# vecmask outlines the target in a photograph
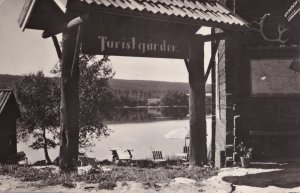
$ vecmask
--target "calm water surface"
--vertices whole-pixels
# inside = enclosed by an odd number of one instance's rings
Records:
[[[188,128],[189,124],[189,120],[184,119],[182,120],[168,120],[148,122],[134,123],[122,123],[108,124],[108,127],[113,131],[110,136],[100,138],[100,141],[95,140],[95,146],[85,150],[88,156],[95,157],[99,160],[107,159],[111,160],[111,154],[110,149],[119,148],[117,147],[133,149],[133,158],[136,159],[152,158],[152,150],[161,150],[165,157],[169,156],[172,157],[177,153],[181,153],[184,145],[184,139],[167,139],[163,136],[167,133],[173,130],[186,127]],[[28,158],[30,163],[34,163],[36,161],[44,159],[44,154],[43,150],[33,150],[27,146],[29,145],[22,142],[18,144],[18,151],[24,151]],[[59,146],[55,149],[51,149],[49,152],[50,157],[53,161],[58,155],[59,151]],[[208,138],[208,142],[210,139],[211,118],[207,118]]]

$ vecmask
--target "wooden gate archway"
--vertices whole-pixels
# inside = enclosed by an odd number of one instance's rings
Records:
[[[179,58],[185,60],[189,74],[190,94],[190,167],[197,166],[207,163],[205,106],[205,83],[204,60],[204,42],[221,39],[231,34],[233,30],[247,30],[247,23],[232,12],[215,1],[193,0],[171,0],[167,1],[147,0],[68,0],[27,0],[19,18],[19,24],[23,28],[43,30],[43,38],[52,37],[56,46],[58,54],[62,61],[61,90],[61,119],[60,152],[60,170],[65,172],[77,170],[79,127],[79,108],[78,85],[79,74],[78,61],[79,51],[81,45],[83,53],[165,58]],[[202,26],[219,28],[227,32],[204,36],[196,35],[196,31]],[[55,35],[63,32],[62,53],[60,51]],[[215,52],[218,46],[214,46]]]

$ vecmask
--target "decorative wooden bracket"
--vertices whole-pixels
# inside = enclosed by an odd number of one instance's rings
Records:
[[[74,53],[72,66],[71,71],[71,77],[74,77],[76,73],[77,75],[78,73],[78,68],[74,66],[76,65],[80,65],[78,64],[79,62],[79,58],[81,42],[83,27],[84,26],[79,25],[77,31],[77,33],[76,40]]]
[[[190,68],[189,59],[184,59],[184,60],[188,73],[190,73]]]
[[[212,51],[210,61],[207,69],[205,75],[205,83],[207,82],[208,78],[209,75],[212,68],[214,64],[214,59],[218,49],[219,43],[221,41],[214,41],[216,42],[212,42]]]
[[[56,35],[63,32],[67,30],[78,26],[84,23],[85,22],[89,21],[89,14],[84,14],[84,15],[77,17],[73,19],[67,23],[63,25],[57,27],[55,30],[51,31],[44,31],[42,35],[43,38],[48,38],[52,36]]]
[[[60,61],[62,57],[62,53],[57,37],[56,36],[52,36],[52,38],[57,54]]]

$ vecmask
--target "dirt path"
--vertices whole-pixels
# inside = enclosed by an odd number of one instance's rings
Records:
[[[231,192],[236,193],[300,193],[300,164],[291,164],[288,165],[270,169],[254,168],[230,168],[222,169],[217,176],[212,177],[203,182],[203,192],[213,193],[214,192],[223,193],[227,193]]]

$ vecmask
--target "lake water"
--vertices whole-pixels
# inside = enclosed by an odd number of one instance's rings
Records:
[[[185,119],[182,120],[168,120],[148,122],[134,123],[124,123],[108,124],[108,127],[113,131],[110,136],[106,137],[102,137],[99,141],[95,141],[95,146],[85,150],[88,156],[95,157],[99,160],[107,159],[111,160],[111,154],[110,149],[112,149],[120,147],[124,149],[126,148],[133,149],[133,159],[139,159],[152,158],[152,150],[158,150],[162,151],[164,157],[168,156],[172,157],[177,153],[182,153],[184,144],[184,139],[167,139],[163,136],[167,133],[173,130],[186,127],[189,128],[189,120]],[[22,142],[18,144],[18,151],[24,151],[26,154],[30,163],[34,163],[36,161],[44,159],[44,153],[42,149],[38,150],[33,150],[27,146],[29,145]],[[55,149],[50,149],[49,152],[50,157],[53,161],[58,155],[59,151],[59,146]],[[210,141],[211,118],[207,117],[207,123],[208,133],[207,140]]]

